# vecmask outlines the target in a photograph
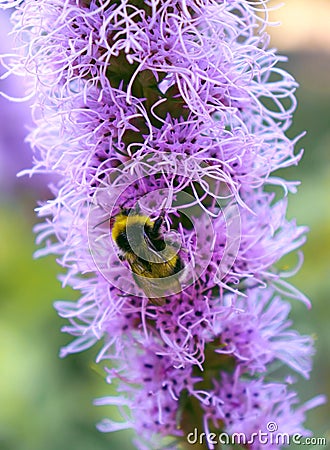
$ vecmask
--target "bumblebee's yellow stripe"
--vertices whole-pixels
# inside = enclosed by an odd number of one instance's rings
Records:
[[[126,232],[127,227],[128,227],[135,224],[139,224],[144,225],[146,224],[153,228],[154,223],[148,216],[140,215],[129,215],[129,216],[122,214],[118,214],[115,219],[111,234],[112,234],[112,238],[116,243],[116,241],[118,237],[121,233]]]

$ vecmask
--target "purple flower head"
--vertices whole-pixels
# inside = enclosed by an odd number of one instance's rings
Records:
[[[311,402],[301,406],[297,406],[298,399],[296,393],[288,391],[286,384],[278,383],[268,383],[263,380],[255,380],[243,379],[239,377],[239,371],[231,375],[224,373],[220,374],[220,382],[216,381],[210,406],[204,407],[205,411],[204,420],[205,428],[209,433],[209,426],[216,426],[218,421],[223,421],[228,434],[232,436],[233,443],[247,445],[253,449],[260,449],[265,447],[276,450],[290,443],[290,436],[296,435],[303,436],[308,436],[312,434],[302,426],[307,410],[323,402],[321,397],[315,399]],[[214,448],[213,444],[208,447]]]
[[[54,307],[69,323],[61,330],[73,336],[73,341],[61,350],[61,356],[85,350],[101,340],[103,344],[96,361],[106,369],[106,382],[116,384],[118,395],[96,400],[97,405],[117,405],[123,418],[121,423],[106,419],[98,426],[102,432],[133,428],[139,437],[135,442],[138,449],[155,448],[162,440],[171,447],[183,441],[193,422],[203,424],[205,432],[245,433],[248,438],[274,421],[280,429],[307,434],[303,426],[305,407],[296,406],[296,394],[289,394],[283,381],[269,382],[267,377],[276,364],[284,364],[307,378],[311,368],[312,340],[291,329],[289,299],[297,298],[309,306],[309,300],[285,280],[301,263],[300,246],[305,242],[307,229],[286,219],[287,193],[296,191],[297,182],[289,182],[272,175],[278,169],[298,164],[303,152],[294,153],[298,138],[291,140],[286,136],[296,104],[294,78],[275,65],[282,60],[268,45],[266,1],[228,0],[137,1],[91,0],[25,0],[12,15],[14,30],[21,47],[18,54],[4,59],[9,72],[29,75],[29,94],[34,97],[33,115],[35,126],[28,138],[34,152],[34,164],[29,173],[47,172],[59,174],[61,180],[52,187],[53,198],[39,207],[38,213],[45,221],[36,226],[37,243],[43,245],[36,255],[55,254],[60,265],[66,269],[61,281],[82,293],[78,302],[57,301]],[[278,263],[289,252],[298,253],[299,264],[289,272],[281,272]],[[266,185],[283,187],[284,198],[275,199],[275,195],[264,190]],[[321,396],[307,407],[323,402]],[[279,448],[271,442],[266,448]]]
[[[180,392],[190,386],[188,381],[191,377],[191,368],[178,370],[173,368],[171,359],[156,352],[161,351],[161,347],[155,342],[149,342],[149,347],[145,347],[140,343],[130,338],[122,349],[121,355],[116,355],[120,366],[115,369],[108,369],[109,374],[107,378],[109,382],[120,379],[118,391],[121,395],[121,404],[129,404],[131,412],[131,418],[124,414],[126,426],[134,428],[147,439],[152,439],[152,436],[183,435],[183,431],[177,428],[177,412]],[[111,431],[117,427],[123,427],[124,423],[121,423],[105,420],[99,426],[102,431]],[[111,397],[98,400],[96,404],[100,405],[107,404],[118,404],[119,397]],[[128,379],[124,374],[130,374]]]
[[[288,314],[290,310],[290,304],[280,299],[272,290],[262,289],[254,289],[247,292],[247,298],[235,298],[231,299],[232,309],[230,314],[220,321],[213,321],[214,333],[219,339],[219,347],[216,352],[222,354],[229,354],[235,357],[243,370],[253,374],[257,372],[265,372],[267,367],[275,358],[280,360],[306,377],[311,369],[311,356],[313,352],[312,339],[308,336],[301,336],[296,331],[288,329],[292,322],[288,320]]]
[[[16,177],[17,173],[32,164],[32,155],[29,146],[25,141],[26,136],[28,133],[28,128],[31,128],[32,122],[30,115],[30,105],[26,102],[22,103],[19,98],[24,97],[25,84],[23,79],[17,76],[7,76],[6,67],[0,67],[0,125],[1,129],[0,136],[0,186],[2,198],[11,197],[21,198],[24,191],[24,201],[31,197],[43,195],[44,199],[48,195],[47,184],[54,177],[49,175],[36,177],[29,180],[24,177]],[[0,52],[4,54],[10,53],[15,44],[14,40],[10,34],[10,29],[9,14],[0,10]]]

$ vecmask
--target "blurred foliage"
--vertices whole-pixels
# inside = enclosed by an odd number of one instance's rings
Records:
[[[301,184],[296,195],[289,196],[288,217],[297,219],[299,225],[307,225],[310,229],[307,241],[303,248],[305,260],[301,270],[289,280],[312,300],[312,307],[309,311],[302,305],[294,303],[291,316],[297,329],[301,332],[313,335],[315,339],[316,354],[314,358],[314,368],[310,380],[300,380],[296,386],[302,400],[307,400],[316,394],[325,393],[330,400],[330,365],[329,352],[330,338],[329,313],[330,263],[330,195],[330,130],[329,126],[330,108],[330,54],[313,52],[288,54],[289,63],[284,65],[295,77],[301,86],[297,92],[298,105],[293,124],[288,134],[293,137],[305,129],[308,133],[298,142],[297,147],[306,149],[304,155],[298,166],[282,171],[282,175],[288,178],[301,180]],[[330,429],[329,425],[330,409],[329,403],[308,413],[307,426],[316,437],[325,436],[330,443]]]
[[[31,230],[31,217],[25,211],[26,205],[1,202],[0,226],[1,246],[0,273],[1,308],[0,321],[0,358],[2,365],[0,388],[0,449],[5,450],[53,450],[72,449],[87,450],[117,448],[118,436],[109,437],[98,432],[95,428],[95,423],[101,419],[103,414],[92,403],[92,399],[100,395],[109,395],[109,389],[92,365],[97,349],[67,358],[64,364],[57,356],[59,348],[68,341],[68,337],[59,332],[62,322],[57,316],[52,306],[54,299],[74,299],[78,296],[68,288],[63,289],[56,279],[59,269],[53,258],[49,257],[33,261],[32,256],[35,247]]]

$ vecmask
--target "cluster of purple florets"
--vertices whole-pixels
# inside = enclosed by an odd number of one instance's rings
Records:
[[[107,381],[117,385],[118,396],[100,399],[95,403],[120,406],[124,421],[104,420],[98,427],[105,432],[133,427],[139,437],[135,443],[139,449],[159,446],[163,436],[183,441],[197,419],[207,432],[245,433],[248,437],[275,421],[279,432],[308,434],[303,425],[305,410],[319,403],[320,398],[302,408],[285,381],[273,383],[267,373],[281,362],[307,378],[311,369],[312,340],[290,329],[288,298],[297,298],[308,304],[308,300],[285,280],[278,261],[289,252],[295,252],[305,241],[306,228],[286,219],[286,194],[296,190],[296,184],[271,175],[275,170],[297,164],[302,154],[294,154],[295,141],[285,137],[296,105],[294,94],[296,83],[290,75],[275,65],[282,59],[268,46],[266,1],[230,0],[67,0],[18,1],[12,18],[20,53],[3,60],[8,69],[29,78],[28,92],[34,99],[33,115],[36,126],[28,138],[34,151],[34,166],[29,173],[46,172],[60,174],[60,181],[52,186],[53,198],[38,208],[45,221],[37,226],[38,242],[44,244],[38,255],[54,253],[66,271],[62,283],[82,292],[76,303],[62,301],[55,304],[58,313],[70,322],[63,330],[75,337],[61,352],[62,356],[84,350],[102,339],[103,347],[96,360],[105,367]],[[124,207],[137,207],[154,219],[165,210],[163,233],[175,228],[181,242],[181,259],[189,269],[189,282],[158,305],[134,293],[134,279],[126,281],[127,264],[119,259],[111,238],[110,219]],[[265,185],[283,187],[283,199],[265,191]],[[257,441],[249,446],[255,450],[262,446]],[[267,448],[279,448],[271,443]]]

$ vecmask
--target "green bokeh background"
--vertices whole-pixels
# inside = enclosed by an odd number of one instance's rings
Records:
[[[77,294],[68,289],[62,289],[57,279],[59,268],[51,256],[36,261],[31,257],[36,248],[31,229],[36,220],[33,210],[37,199],[48,197],[45,189],[28,189],[29,182],[18,181],[15,189],[8,193],[3,187],[0,195],[0,359],[1,363],[0,384],[0,450],[78,450],[133,449],[129,435],[123,431],[109,435],[98,433],[94,424],[106,415],[117,416],[109,409],[92,406],[93,398],[104,395],[111,395],[111,390],[93,364],[97,348],[60,360],[58,356],[59,348],[71,339],[60,333],[60,328],[65,322],[56,315],[52,305],[55,299],[77,299]],[[281,175],[291,179],[300,179],[302,183],[297,194],[289,196],[289,218],[296,217],[299,225],[306,224],[310,227],[308,242],[304,247],[305,261],[303,268],[291,281],[312,299],[313,307],[309,312],[303,305],[293,301],[292,318],[297,329],[302,332],[315,335],[317,352],[314,361],[314,370],[310,381],[300,379],[296,386],[303,401],[321,393],[330,394],[330,331],[328,314],[330,267],[329,259],[330,243],[330,211],[329,204],[330,176],[330,54],[312,52],[289,53],[289,63],[284,66],[295,76],[301,86],[297,93],[298,107],[289,135],[294,136],[307,129],[308,133],[299,143],[297,148],[305,147],[305,154],[299,166],[282,171]],[[329,443],[329,406],[322,406],[308,413],[307,425],[317,437],[327,436]]]

